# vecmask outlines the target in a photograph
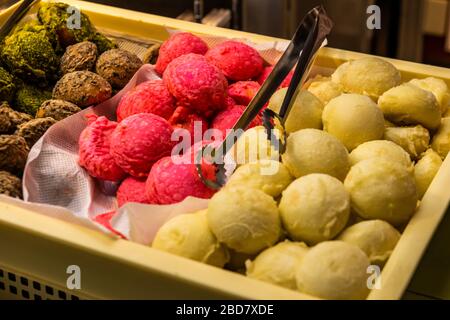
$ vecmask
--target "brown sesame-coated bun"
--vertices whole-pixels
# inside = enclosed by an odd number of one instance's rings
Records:
[[[47,130],[50,126],[57,122],[55,119],[48,117],[42,118],[33,119],[29,121],[18,126],[16,133],[16,135],[23,137],[26,141],[30,149],[35,144]]]
[[[28,146],[24,138],[16,135],[0,135],[0,170],[5,170],[14,173],[21,173],[25,165],[27,158],[29,150]]]
[[[124,87],[142,65],[142,61],[134,54],[122,49],[112,49],[103,53],[98,59],[96,66],[96,72],[110,83],[113,88],[119,89]]]
[[[6,171],[0,171],[0,194],[3,194],[11,197],[22,198],[22,192],[21,179],[10,173]]]
[[[72,103],[67,101],[61,100],[56,100],[52,99],[50,100],[46,100],[41,106],[38,110],[36,114],[36,118],[41,118],[50,117],[58,121],[70,116],[82,110],[79,107]]]
[[[112,93],[111,85],[103,78],[97,74],[89,71],[76,71],[64,75],[56,84],[53,90],[53,99],[59,99],[71,102],[82,108],[98,104],[110,98]]]
[[[63,74],[69,73],[74,71],[91,70],[94,68],[97,57],[97,48],[95,44],[88,41],[84,41],[67,47],[65,52],[61,59],[60,68]]]

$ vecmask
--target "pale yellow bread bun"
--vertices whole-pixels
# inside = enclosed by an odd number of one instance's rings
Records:
[[[282,223],[289,237],[294,240],[303,241],[311,245],[334,238],[337,234],[343,230],[347,223],[350,213],[350,200],[349,195],[341,181],[328,175],[322,174],[310,174],[297,179],[291,183],[285,191],[283,191],[279,206]]]
[[[431,144],[432,149],[436,151],[441,157],[443,160],[446,157],[450,150],[450,117],[444,117],[446,118],[442,118],[441,124],[438,130],[432,139]]]
[[[246,275],[251,278],[260,280],[285,287],[289,289],[295,289],[297,288],[295,276],[298,268],[304,256],[308,250],[307,246],[303,243],[299,242],[293,242],[287,240],[279,243],[274,246],[267,249],[260,253],[253,261],[247,260],[246,263]]]
[[[369,260],[365,253],[355,245],[340,241],[327,241],[310,248],[303,258],[296,274],[297,287],[299,291],[314,296],[325,299],[343,300],[358,299],[365,299],[369,292],[367,284],[368,275]]]
[[[228,181],[226,187],[243,186],[250,188],[258,189],[273,197],[279,196],[284,189],[293,181],[293,178],[284,164],[273,160],[260,160],[260,161],[249,163],[241,166],[237,168]]]
[[[223,267],[229,259],[229,253],[225,246],[219,243],[209,228],[206,216],[206,210],[196,213],[179,215],[166,222],[158,231],[152,243],[153,248],[201,262],[219,267]]]
[[[303,89],[298,95],[294,101],[289,113],[289,115],[285,123],[285,129],[287,133],[292,133],[301,129],[310,128],[322,129],[322,113],[324,106],[322,102],[315,96],[311,93]],[[276,91],[271,98],[269,102],[268,108],[278,113],[279,113],[283,101],[287,91],[287,88],[283,88]]]
[[[261,160],[279,160],[279,154],[277,150],[267,138],[267,134],[265,128],[262,126],[257,126],[247,130],[243,133],[232,147],[230,151],[231,156],[238,165],[240,165]]]
[[[384,138],[385,139],[393,142],[401,147],[414,159],[416,158],[428,148],[430,141],[430,136],[429,131],[420,125],[412,127],[390,127],[385,129]]]
[[[370,263],[382,267],[388,259],[400,238],[400,233],[392,226],[388,223],[382,220],[369,220],[365,221],[359,222],[347,228],[339,235],[338,240],[353,244],[357,246],[368,256]]]
[[[312,173],[321,173],[328,174],[342,180],[344,179],[349,169],[349,165],[348,152],[344,145],[336,138],[327,132],[315,129],[303,129],[289,135],[287,139],[286,151],[282,156],[282,162],[285,164],[292,175],[297,178]]]
[[[415,180],[412,172],[402,165],[382,158],[373,158],[359,162],[351,168],[344,182],[344,186],[350,194],[352,209],[364,219],[379,219],[384,220],[395,226],[400,225],[408,221],[416,209],[417,199]]]
[[[208,205],[207,217],[210,228],[219,241],[228,247],[242,253],[255,254],[266,248],[275,244],[280,237],[281,233],[281,225],[279,213],[276,203],[273,198],[262,191],[255,189],[243,187],[235,187],[233,188],[223,188],[212,197]]]
[[[424,90],[417,86],[410,83],[404,83],[385,92],[378,100],[378,104],[384,115],[388,120],[400,125],[415,125],[419,124],[428,129],[433,130],[439,127],[441,116],[441,111],[435,96],[429,91]]]
[[[325,105],[332,99],[340,95],[344,92],[342,86],[338,83],[331,81],[331,77],[324,77],[319,75],[312,79],[309,83],[307,90],[313,94]]]
[[[387,90],[400,84],[401,78],[400,72],[390,63],[382,59],[374,57],[365,58],[349,61],[339,66],[332,75],[332,81],[340,84],[343,88],[345,92],[361,94],[369,96],[375,101]]]
[[[332,99],[325,107],[322,116],[324,130],[331,134],[341,141],[348,150],[352,150],[362,143],[373,140],[381,139],[383,136],[385,125],[382,111],[378,107],[369,97],[357,94],[344,94]]]
[[[438,171],[442,164],[442,160],[438,153],[431,149],[428,149],[422,156],[420,160],[416,163],[414,172],[417,190],[418,196],[420,200],[427,190]]]
[[[448,105],[450,102],[450,92],[446,83],[441,79],[431,77],[420,79],[413,79],[409,82],[425,90],[432,92],[436,98],[441,110],[441,114],[444,115],[448,109]]]
[[[384,158],[391,161],[401,164],[410,169],[413,169],[413,164],[409,155],[404,149],[395,143],[391,141],[383,140],[374,140],[372,141],[366,142],[360,145],[352,151],[349,155],[349,159],[352,166],[359,162],[367,159],[378,158]]]

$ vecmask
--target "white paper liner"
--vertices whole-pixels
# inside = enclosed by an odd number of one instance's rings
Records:
[[[0,195],[0,201],[10,203],[35,212],[95,229],[111,234],[111,232],[99,224],[92,221],[95,215],[116,211],[115,215],[111,222],[112,227],[130,240],[145,244],[150,244],[159,228],[169,219],[179,214],[193,212],[206,208],[208,200],[190,197],[177,204],[169,205],[151,205],[131,203],[127,204],[118,210],[115,195],[116,185],[99,181],[89,176],[85,170],[78,165],[78,139],[81,132],[87,125],[86,115],[93,114],[115,120],[116,107],[124,93],[140,83],[149,80],[159,78],[152,65],[143,65],[126,86],[112,98],[94,107],[90,107],[53,125],[33,147],[30,152],[24,172],[23,183],[24,201]],[[250,43],[246,40],[239,39],[259,49],[264,60],[270,64],[275,64],[283,52],[279,49],[284,49],[289,42],[285,41],[256,44]],[[210,47],[224,40],[224,38],[209,36],[201,36]],[[314,69],[311,73],[315,75]]]
[[[191,213],[207,208],[209,200],[192,197],[188,197],[180,203],[169,205],[153,205],[130,203],[124,205],[114,217],[111,222],[114,229],[118,231],[127,238],[139,243],[146,244],[151,244],[156,233],[163,224],[170,219],[180,214]]]
[[[81,219],[68,209],[58,206],[54,206],[47,204],[34,203],[26,202],[22,200],[4,195],[0,195],[0,203],[6,204],[14,206],[48,216],[86,227],[90,229],[97,230],[104,232],[111,235],[115,236],[114,234],[102,225],[94,222],[89,219]]]

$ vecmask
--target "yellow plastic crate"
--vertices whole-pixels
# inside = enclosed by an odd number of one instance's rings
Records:
[[[0,298],[33,299],[234,299],[314,299],[314,297],[248,278],[242,275],[155,250],[126,240],[115,239],[101,233],[0,202]],[[419,209],[410,221],[382,273],[381,289],[372,291],[367,299],[399,299],[405,290],[435,230],[443,216],[450,199],[448,184],[450,180],[450,157],[447,157],[425,196]],[[102,29],[121,32],[131,37],[162,41],[168,37],[167,28],[181,29],[195,33],[249,39],[255,42],[282,40],[238,31],[210,27],[167,18],[78,1],[64,1],[80,8],[89,15],[95,25]],[[448,69],[389,59],[401,71],[405,81],[414,77],[432,76],[442,78],[450,85],[450,73]],[[333,68],[350,59],[361,58],[363,54],[329,48],[322,48],[314,65]],[[66,285],[69,275],[66,269],[73,264],[79,266],[81,271],[81,289],[69,290]],[[0,25],[4,22],[16,6],[0,14]]]

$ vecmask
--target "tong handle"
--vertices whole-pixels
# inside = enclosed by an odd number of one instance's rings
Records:
[[[19,22],[27,12],[31,6],[35,3],[39,2],[39,0],[24,0],[3,25],[0,29],[0,41],[4,41],[3,40]]]
[[[259,113],[265,104],[279,87],[285,78],[296,64],[297,64],[289,87],[280,109],[280,115],[269,109],[264,110],[263,115],[264,128],[274,128],[274,122],[282,127],[300,89],[307,72],[311,66],[314,55],[321,45],[322,41],[331,30],[332,26],[332,22],[326,14],[322,6],[318,6],[313,9],[304,17],[285,51],[260,89],[244,111],[242,115],[235,124],[232,131],[228,134],[219,147],[213,148],[211,154],[215,160],[213,162],[216,163],[216,181],[207,180],[202,172],[201,165],[196,163],[196,168],[201,179],[207,186],[216,189],[220,189],[226,182],[226,170],[223,163],[218,164],[216,160],[224,158],[236,141],[251,122]],[[282,140],[278,147],[279,151],[284,152],[286,134],[283,129],[282,137],[277,138],[272,130],[267,130],[267,136],[271,141]],[[203,151],[212,147],[207,145],[197,154],[197,158],[201,159]]]
[[[280,117],[283,125],[284,125],[295,100],[297,96],[300,91],[306,75],[309,68],[312,64],[312,60],[314,52],[314,46],[318,31],[318,26],[319,16],[315,15],[314,21],[306,21],[307,23],[311,22],[314,24],[312,28],[312,32],[309,33],[304,46],[302,50],[299,55],[297,64],[293,75],[285,96],[282,103],[279,113],[279,119]],[[310,16],[305,17],[309,18]]]
[[[318,31],[312,32],[308,32],[311,28],[311,23],[316,23],[317,30],[317,23],[321,10],[314,8],[305,16],[298,27],[287,48],[279,60],[275,65],[272,71],[255,96],[244,111],[242,115],[235,124],[231,133],[227,135],[222,143],[217,150],[222,156],[226,154],[235,141],[242,133],[243,129],[247,128],[248,126],[259,113],[265,104],[279,87],[285,78],[296,64],[302,51],[305,47],[308,40],[314,42]],[[311,45],[311,52],[313,51],[314,45]],[[304,62],[308,64],[309,59]]]

